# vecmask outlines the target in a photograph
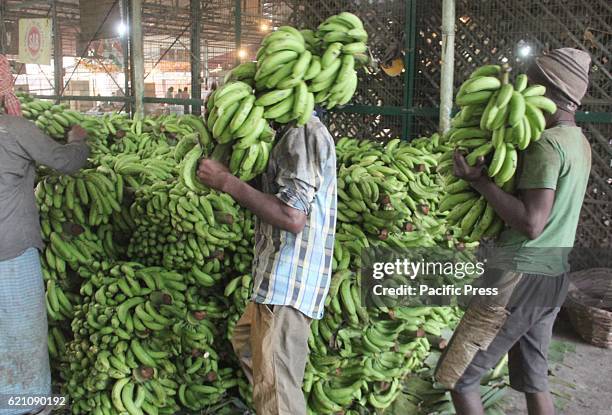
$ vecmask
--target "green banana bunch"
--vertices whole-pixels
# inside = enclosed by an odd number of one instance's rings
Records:
[[[243,82],[238,81],[229,83],[220,89],[214,92],[208,102],[209,113],[207,120],[207,124],[218,144],[212,153],[212,157],[227,163],[232,173],[244,180],[250,180],[266,170],[272,145],[275,138],[275,132],[270,126],[266,119],[271,118],[266,110],[266,106],[278,107],[278,95],[271,92],[257,98],[252,93],[251,87]],[[186,185],[193,191],[200,191],[204,190],[195,177],[196,163],[203,154],[197,147],[187,153],[183,166],[183,177]]]
[[[334,43],[343,43],[342,52],[345,54],[350,54],[354,56],[358,65],[365,65],[368,61],[368,56],[366,55],[367,47],[368,35],[364,28],[363,22],[354,14],[347,12],[343,12],[339,14],[332,16],[327,19],[319,26],[316,34],[319,39],[322,39],[324,48]]]
[[[469,191],[469,185],[462,181],[451,178],[453,161],[452,154],[455,148],[467,151],[466,161],[473,167],[481,157],[488,160],[487,174],[501,187],[511,193],[514,189],[514,178],[516,171],[520,152],[539,139],[546,126],[543,110],[551,114],[557,110],[553,101],[543,96],[546,89],[540,85],[528,85],[528,77],[524,74],[519,74],[514,83],[509,83],[509,66],[487,65],[474,71],[468,80],[461,85],[455,102],[462,109],[454,118],[452,122],[453,127],[446,136],[446,142],[451,148],[442,157],[437,171],[447,178],[444,190],[446,194],[440,210],[452,212],[446,217],[450,224],[459,227],[461,238],[467,241],[477,241],[483,237],[496,237],[503,228],[503,223],[490,206]]]
[[[255,75],[257,71],[257,64],[254,62],[246,62],[237,66],[231,70],[225,75],[224,80],[224,84],[234,81],[242,81],[247,83],[253,87],[255,83]]]
[[[356,64],[362,64],[368,60],[365,54],[368,36],[360,19],[351,13],[345,12],[330,18],[320,25],[316,33],[308,29],[299,31],[289,26],[283,26],[263,39],[262,45],[257,54],[256,72],[254,76],[255,89],[262,94],[255,103],[265,107],[264,117],[282,123],[295,122],[299,125],[306,125],[317,103],[329,109],[348,103],[356,91],[358,82]],[[230,74],[227,79],[237,79]],[[252,65],[247,68],[252,71]]]
[[[258,91],[267,90],[292,88],[301,80],[312,58],[312,52],[306,49],[306,41],[301,31],[289,26],[281,26],[278,30],[267,35],[262,41],[261,47],[257,54],[257,70],[254,78],[255,82],[255,86]]]
[[[21,105],[22,115],[26,118],[32,121],[43,131],[53,138],[61,141],[65,141],[67,132],[71,129],[73,125],[79,124],[83,118],[82,114],[75,111],[69,110],[67,106],[54,104],[49,101],[36,100],[31,97],[24,95],[20,95],[19,98]]]

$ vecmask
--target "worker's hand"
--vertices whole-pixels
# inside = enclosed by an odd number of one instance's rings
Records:
[[[229,169],[224,165],[216,160],[208,159],[202,159],[199,164],[197,174],[199,180],[204,184],[211,188],[223,191],[224,185],[231,176]]]
[[[470,166],[467,162],[463,154],[459,151],[455,151],[453,155],[453,172],[455,176],[466,181],[471,182],[475,182],[486,178],[487,177],[484,171],[485,165],[483,156],[478,158],[475,166]]]
[[[87,138],[88,134],[88,132],[83,128],[79,125],[74,125],[68,134],[68,143],[78,142],[82,142],[83,141]]]

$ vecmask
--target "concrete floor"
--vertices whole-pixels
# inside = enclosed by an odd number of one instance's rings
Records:
[[[612,349],[604,349],[592,346],[583,341],[573,330],[569,322],[562,315],[555,324],[554,335],[555,340],[569,343],[570,347],[575,347],[575,352],[569,351],[565,354],[564,363],[551,365],[551,374],[550,383],[557,408],[557,415],[612,415]],[[504,405],[505,415],[522,415],[527,413],[525,407],[523,395],[510,389]]]

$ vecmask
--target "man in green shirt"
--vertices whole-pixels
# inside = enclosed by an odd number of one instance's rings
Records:
[[[590,145],[575,122],[574,115],[588,87],[589,55],[579,50],[564,47],[538,58],[528,71],[529,81],[547,86],[547,96],[557,104],[557,112],[546,119],[547,124],[541,138],[520,154],[516,185],[517,195],[506,193],[491,181],[484,172],[484,160],[479,160],[475,167],[470,167],[460,153],[455,154],[454,175],[468,181],[491,205],[508,226],[499,239],[493,256],[489,257],[484,279],[496,282],[498,287],[505,287],[505,295],[488,304],[476,301],[471,304],[440,362],[436,374],[437,379],[451,389],[455,408],[459,415],[484,415],[479,388],[481,377],[509,352],[510,383],[513,388],[525,393],[529,415],[551,415],[555,412],[547,381],[548,368],[547,355],[554,321],[567,293],[567,255],[573,246],[581,208],[588,181],[591,165]]]

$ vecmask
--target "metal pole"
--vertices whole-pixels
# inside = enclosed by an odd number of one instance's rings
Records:
[[[128,77],[129,81],[128,90],[129,88],[129,95],[131,99],[127,104],[126,108],[128,108],[130,115],[134,116],[134,102],[135,98],[134,91],[134,78],[135,80],[134,71],[134,57],[132,52],[133,50],[133,40],[131,35],[128,35],[127,40],[128,48],[127,53],[128,63],[125,72]],[[131,19],[130,15],[131,11],[131,0],[124,0],[126,5],[126,23],[127,25],[131,24]]]
[[[206,81],[207,85],[207,89],[210,89],[210,84],[209,59],[208,60],[209,54],[208,41],[207,38],[204,42],[204,51],[203,55],[204,69],[204,78]]]
[[[443,0],[442,23],[442,40],[440,97],[439,128],[439,132],[443,134],[450,129],[451,112],[453,104],[454,68],[454,53],[455,31],[455,0]]]
[[[0,53],[5,54],[7,51],[6,24],[6,4],[7,0],[0,0]]]
[[[190,56],[191,62],[191,97],[194,99],[201,99],[202,95],[201,88],[201,69],[200,60],[201,50],[200,46],[201,22],[201,0],[190,0],[191,16],[191,37],[190,42],[191,52]],[[192,108],[192,114],[201,115],[201,105],[194,105]]]
[[[144,58],[142,26],[142,0],[131,0],[131,13],[130,11],[131,24],[129,28],[131,39],[131,54],[133,58],[133,74],[132,85],[135,102],[134,113],[135,117],[142,118],[144,115]]]
[[[123,52],[124,80],[124,96],[126,97],[131,96],[130,87],[130,68],[129,39],[127,32],[122,35],[121,40],[121,47]],[[121,3],[120,13],[121,22],[126,26],[124,27],[129,28],[129,4],[128,0],[122,0]],[[132,108],[131,102],[126,102],[125,106],[126,108],[126,112],[131,113]]]
[[[61,39],[61,30],[57,13],[57,0],[52,0],[52,20],[53,42],[54,77],[54,91],[56,95],[61,95],[63,90],[63,55]]]
[[[236,64],[241,64],[241,59],[240,55],[242,46],[241,41],[241,16],[242,12],[241,7],[242,0],[235,0],[235,33],[236,55]]]
[[[402,111],[404,112],[402,123],[402,139],[407,140],[411,134],[413,121],[413,113],[414,79],[416,63],[415,51],[416,47],[416,0],[407,0],[405,7],[405,59],[404,64],[405,68],[404,85],[404,98]]]

